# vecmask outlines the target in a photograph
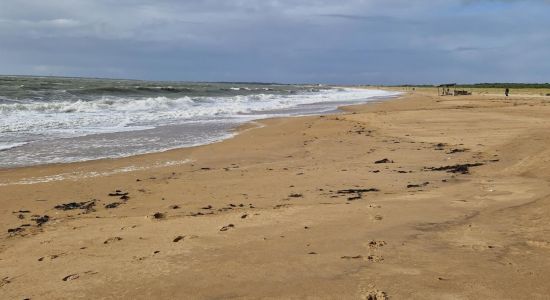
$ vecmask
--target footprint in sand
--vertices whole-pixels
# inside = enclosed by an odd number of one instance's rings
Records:
[[[49,255],[42,257],[39,258],[38,261],[44,261],[46,258],[50,260],[53,260],[61,256],[66,255],[66,253],[61,253],[59,254]]]
[[[385,259],[383,257],[379,255],[371,254],[372,255],[368,255],[365,259],[366,261],[371,262],[381,262]]]
[[[358,255],[356,256],[342,256],[341,259],[360,259],[364,257],[362,255]]]
[[[110,238],[103,242],[105,243],[102,244],[109,244],[115,242],[120,241],[123,239],[120,237],[114,237]]]
[[[8,284],[11,283],[11,279],[9,277],[5,277],[1,279],[0,282],[0,287],[4,287],[3,286]]]
[[[368,242],[368,247],[372,249],[380,248],[386,245],[387,243],[384,241],[380,240],[380,241],[373,240]]]
[[[380,221],[383,220],[383,216],[381,215],[374,215],[376,216],[373,216],[370,218],[376,221]]]
[[[77,274],[71,274],[66,276],[61,280],[66,281],[70,281],[78,279],[80,276]]]
[[[178,236],[172,241],[175,243],[180,242],[178,241],[184,240],[185,236]]]
[[[66,276],[63,278],[61,279],[64,281],[70,281],[74,280],[79,279],[81,275],[77,273],[73,274],[71,274]],[[93,275],[99,273],[97,272],[91,271],[87,271],[82,274],[84,275]]]
[[[341,259],[345,259],[349,260],[354,259],[364,259],[365,261],[372,262],[381,262],[384,260],[382,256],[375,254],[371,253],[366,257],[361,256],[363,255],[349,256],[342,256]],[[369,241],[366,245],[373,251],[371,252],[375,252],[380,248],[388,244],[384,241],[380,241],[372,240],[373,241]]]
[[[371,289],[363,289],[360,291],[361,297],[361,299],[368,300],[385,300],[389,299],[389,298],[385,292],[373,288]]]
[[[148,258],[149,257],[142,256],[144,257],[140,257],[134,256],[133,259],[138,261],[142,261]]]
[[[219,230],[222,231],[226,231],[230,229],[230,228],[234,228],[235,227],[234,224],[230,224],[226,226],[224,226]]]

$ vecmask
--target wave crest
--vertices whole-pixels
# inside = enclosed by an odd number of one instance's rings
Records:
[[[34,101],[0,102],[0,132],[20,133],[21,135],[32,134],[50,135],[54,134],[58,137],[71,137],[85,134],[124,131],[174,124],[179,124],[190,121],[211,120],[222,118],[237,118],[243,114],[288,109],[307,104],[320,103],[332,103],[328,106],[335,107],[334,103],[359,100],[380,96],[389,96],[393,93],[377,90],[355,89],[346,88],[304,92],[295,94],[271,94],[267,93],[218,97],[195,97],[185,96],[177,98],[162,97],[143,97],[139,98],[119,97],[100,97],[94,100],[58,101],[50,102]]]

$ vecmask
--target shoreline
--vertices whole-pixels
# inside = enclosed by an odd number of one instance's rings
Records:
[[[218,140],[203,144],[185,147],[178,147],[161,151],[158,151],[111,158],[108,157],[81,161],[42,164],[16,167],[0,168],[0,186],[13,185],[8,182],[2,182],[3,174],[7,173],[11,176],[18,171],[25,173],[30,172],[42,172],[48,169],[57,169],[66,174],[72,168],[80,169],[98,164],[115,163],[123,163],[122,160],[134,161],[139,160],[155,159],[155,155],[169,154],[174,151],[184,151],[219,143],[232,139],[241,134],[247,131],[265,127],[270,120],[290,118],[300,118],[313,116],[345,114],[348,110],[352,111],[354,106],[361,106],[395,100],[402,98],[405,94],[401,95],[375,97],[371,99],[367,99],[366,102],[348,105],[342,105],[331,111],[323,113],[314,113],[302,115],[296,115],[272,117],[263,119],[257,119],[245,122],[234,127],[228,131],[228,137]],[[155,168],[153,165],[151,168]]]
[[[189,142],[177,145],[174,145],[170,142],[163,147],[141,147],[141,150],[132,150],[133,152],[124,153],[123,148],[118,149],[120,154],[109,154],[99,151],[95,154],[88,154],[88,157],[84,156],[79,160],[75,160],[75,158],[61,158],[58,157],[52,158],[58,162],[39,162],[24,152],[20,153],[23,156],[29,156],[28,158],[31,163],[26,165],[11,164],[7,162],[11,159],[16,159],[10,151],[27,145],[32,142],[19,143],[19,146],[1,150],[0,152],[6,151],[7,155],[6,161],[0,170],[12,170],[23,168],[59,165],[94,161],[123,159],[128,157],[159,153],[179,149],[189,148],[217,143],[230,138],[239,133],[239,128],[245,124],[274,118],[297,117],[324,114],[331,114],[339,111],[341,106],[354,105],[359,105],[371,102],[376,102],[380,99],[391,99],[399,95],[387,95],[385,96],[370,96],[362,100],[355,99],[355,100],[301,104],[294,107],[278,110],[256,111],[248,115],[257,117],[251,117],[244,121],[221,123],[217,124],[225,128],[223,131],[211,128],[205,131],[210,130],[210,138],[204,138],[199,142]],[[145,130],[125,131],[106,133],[94,133],[86,135],[69,138],[61,138],[57,139],[71,141],[78,144],[80,139],[87,139],[91,137],[102,138],[114,143],[118,140],[112,136],[121,134],[140,137],[139,131],[143,135],[150,130],[161,131],[168,131],[173,130],[179,126],[194,126],[182,124],[178,125],[172,124],[156,127],[152,127]],[[352,91],[370,91],[375,93],[384,92],[388,92],[380,89],[350,88],[333,87],[333,89],[344,89],[349,92]],[[308,109],[309,106],[324,105],[329,105],[325,107],[326,111],[319,111]],[[193,127],[186,127],[178,129],[194,131]],[[193,133],[189,136],[178,138],[182,139],[189,138],[193,139]],[[66,155],[70,157],[71,152],[67,152]],[[244,118],[247,114],[242,114]],[[56,145],[55,140],[53,144]],[[395,94],[395,92],[389,92]]]
[[[520,95],[509,98],[491,95],[440,97],[429,91],[408,92],[401,97],[384,101],[343,107],[344,113],[261,120],[264,127],[244,132],[219,143],[118,159],[0,171],[0,180],[45,176],[61,171],[102,172],[131,166],[149,166],[169,161],[188,162],[95,177],[22,185],[0,186],[0,292],[8,298],[56,299],[71,298],[139,299],[158,298],[289,298],[415,299],[470,298],[503,299],[521,298],[544,299],[549,292],[550,233],[550,168],[544,163],[550,154],[548,137],[550,100]]]
[[[341,105],[366,102],[379,96],[388,96],[396,93],[370,89],[348,88],[307,89],[302,86],[296,86],[291,89],[282,91],[269,89],[230,88],[234,93],[247,95],[234,95],[229,92],[220,96],[198,96],[180,95],[167,97],[162,93],[152,97],[113,96],[114,99],[90,96],[89,101],[73,101],[71,96],[64,102],[40,101],[14,105],[3,103],[3,109],[11,112],[4,121],[2,127],[7,130],[7,135],[0,139],[0,147],[8,149],[2,152],[1,168],[9,168],[58,163],[66,163],[111,158],[118,158],[207,144],[225,139],[231,136],[231,129],[246,122],[265,118],[315,114],[334,110]],[[219,91],[227,89],[218,87]]]

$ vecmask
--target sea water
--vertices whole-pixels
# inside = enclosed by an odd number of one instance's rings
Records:
[[[293,85],[246,83],[202,83],[70,78],[44,77],[0,76],[0,168],[26,166],[51,163],[61,163],[128,156],[216,142],[233,136],[233,129],[240,124],[258,119],[281,116],[293,116],[324,113],[334,111],[340,105],[362,103],[382,98],[393,97],[396,93],[379,90],[308,85]]]

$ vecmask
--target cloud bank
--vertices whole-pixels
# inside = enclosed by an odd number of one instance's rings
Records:
[[[0,2],[0,73],[46,75],[113,77],[165,80],[297,82],[390,84],[411,83],[519,81],[526,82],[550,82],[550,61],[546,58],[550,50],[550,2],[545,0],[504,1],[476,0],[350,0],[346,1],[310,0],[297,1],[283,0],[202,0],[177,1],[173,0],[98,0],[94,1],[60,0],[8,0]]]

